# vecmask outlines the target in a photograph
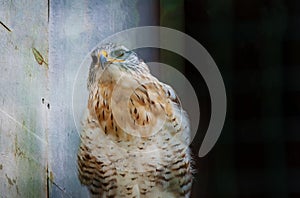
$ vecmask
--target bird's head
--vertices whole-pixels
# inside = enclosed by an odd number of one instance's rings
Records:
[[[117,65],[125,69],[134,71],[136,70],[140,70],[145,69],[139,64],[143,61],[140,60],[135,52],[128,49],[125,46],[112,43],[108,43],[97,48],[93,51],[91,55],[92,59],[92,65],[90,66],[97,66],[102,68],[100,69],[104,69],[112,64]]]
[[[137,74],[142,73],[149,72],[148,66],[141,60],[140,60],[135,52],[128,49],[125,46],[112,43],[108,43],[96,48],[91,54],[92,60],[92,62],[90,67],[89,80],[89,84],[94,83],[97,77],[97,73],[103,72],[103,71],[112,67],[116,68],[123,72],[131,73],[135,73]]]

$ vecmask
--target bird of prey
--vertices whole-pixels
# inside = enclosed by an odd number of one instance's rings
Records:
[[[179,99],[171,87],[161,82],[151,74],[147,65],[139,59],[136,53],[119,44],[108,43],[97,48],[91,54],[92,60],[89,71],[87,86],[89,93],[87,108],[82,121],[82,130],[80,136],[81,141],[78,153],[78,173],[80,182],[88,187],[91,197],[147,197],[151,198],[186,197],[190,196],[192,181],[191,157],[189,148],[190,132],[189,120],[186,113],[182,110]]]

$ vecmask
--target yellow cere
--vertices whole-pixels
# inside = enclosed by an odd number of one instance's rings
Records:
[[[100,53],[100,55],[103,55],[105,57],[109,56],[108,55],[107,51],[103,50],[101,50]]]
[[[102,54],[104,57],[107,57],[108,53],[104,50],[101,50],[99,53],[99,50],[97,55],[98,59],[99,59]]]

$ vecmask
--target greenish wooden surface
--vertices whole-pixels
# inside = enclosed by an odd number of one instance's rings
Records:
[[[41,103],[41,98],[47,98],[48,92],[48,72],[44,65],[39,65],[36,61],[32,52],[32,48],[36,48],[44,57],[46,61],[48,58],[48,26],[47,1],[33,0],[29,2],[24,0],[13,1],[8,1],[0,0],[0,20],[3,24],[0,29],[0,112],[0,197],[44,197],[47,193],[47,125],[47,119],[49,111],[45,105]]]

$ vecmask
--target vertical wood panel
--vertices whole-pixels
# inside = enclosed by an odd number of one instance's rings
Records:
[[[101,40],[112,34],[128,28],[137,26],[139,19],[136,5],[136,1],[122,0],[110,1],[112,0],[92,1],[79,0],[75,2],[70,0],[61,1],[59,0],[53,0],[50,4],[50,55],[50,63],[51,67],[49,68],[51,111],[49,126],[49,145],[50,143],[49,161],[51,178],[50,193],[50,197],[87,197],[87,190],[81,186],[77,177],[77,160],[76,156],[79,142],[79,136],[74,123],[72,112],[72,96],[73,84],[75,80],[76,73],[81,63],[92,48],[96,46]],[[83,110],[86,106],[86,101],[76,102],[75,106]],[[87,94],[87,90],[74,90],[79,94]],[[87,73],[81,73],[78,75],[87,75]],[[79,82],[84,84],[87,82]],[[90,66],[86,65],[87,69]]]
[[[47,92],[48,74],[45,65],[40,65],[36,62],[31,49],[35,48],[44,56],[45,62],[48,61],[48,26],[47,1],[33,0],[30,2],[23,0],[12,0],[10,1],[0,0],[0,21],[10,29],[10,32],[2,25],[0,25],[0,109],[0,191],[1,197],[43,197],[47,192],[46,178],[47,158],[47,116],[48,110],[46,106],[41,102],[41,98],[47,98]]]

